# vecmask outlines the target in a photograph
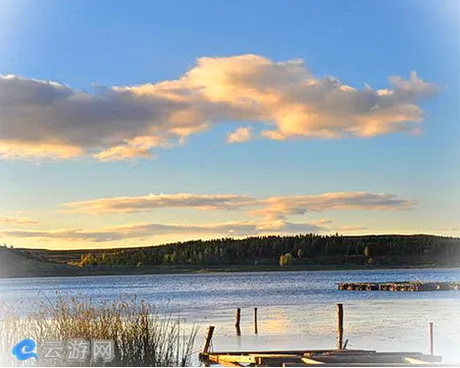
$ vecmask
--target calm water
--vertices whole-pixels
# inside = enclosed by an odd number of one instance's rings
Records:
[[[180,315],[186,323],[197,324],[200,328],[197,344],[201,345],[207,325],[212,324],[216,326],[214,341],[215,350],[234,349],[334,348],[336,343],[336,303],[344,303],[344,337],[349,340],[348,347],[383,350],[428,352],[428,322],[434,322],[435,332],[435,353],[444,356],[444,363],[460,363],[460,291],[447,291],[410,293],[337,291],[335,283],[341,281],[389,281],[420,280],[455,281],[460,280],[460,269],[444,270],[328,271],[212,274],[186,275],[104,276],[97,277],[0,279],[0,300],[25,313],[35,309],[39,301],[54,300],[58,291],[62,295],[89,296],[97,300],[136,296],[157,306],[160,312],[172,312]],[[236,306],[242,308],[242,337],[235,336],[233,321]],[[259,308],[259,335],[253,335],[252,316],[254,306]]]

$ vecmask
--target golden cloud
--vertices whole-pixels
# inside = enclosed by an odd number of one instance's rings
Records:
[[[93,230],[73,229],[41,230],[4,230],[0,231],[0,235],[7,237],[24,238],[36,238],[42,240],[88,241],[93,242],[105,242],[139,238],[149,238],[160,235],[169,234],[195,234],[204,235],[215,234],[219,236],[238,236],[261,235],[268,233],[275,234],[305,233],[323,231],[322,227],[305,223],[300,223],[278,222],[274,223],[256,222],[222,222],[224,223],[204,224],[197,225],[187,224],[172,224],[140,223],[97,229]]]
[[[302,215],[308,212],[321,212],[329,210],[400,210],[413,208],[415,202],[399,198],[393,194],[379,194],[363,192],[338,192],[336,193],[326,193],[315,195],[283,196],[264,198],[231,194],[212,195],[183,193],[165,195],[165,194],[156,195],[152,194],[145,196],[104,198],[84,201],[64,203],[61,207],[63,212],[93,214],[124,213],[136,213],[149,212],[161,208],[191,208],[203,210],[246,210],[253,216],[263,216],[269,221],[282,219],[290,215]],[[318,225],[325,225],[328,220],[323,220]]]
[[[28,218],[29,217],[16,217],[0,216],[0,226],[1,224],[10,225],[34,225],[38,224],[38,221],[33,220]]]
[[[93,93],[78,91],[59,83],[8,75],[0,77],[0,158],[50,158],[67,159],[82,156],[90,156],[99,160],[114,160],[152,157],[154,148],[167,148],[183,143],[188,136],[207,130],[222,121],[230,121],[235,123],[250,122],[261,126],[261,137],[280,140],[295,138],[335,139],[347,137],[372,137],[377,135],[400,132],[418,132],[418,126],[423,120],[423,112],[419,105],[421,101],[432,96],[437,91],[433,85],[425,82],[412,72],[408,81],[398,76],[389,78],[391,88],[373,90],[368,86],[361,90],[344,84],[334,77],[315,77],[304,65],[302,59],[279,62],[257,55],[242,55],[222,58],[200,58],[194,67],[178,79],[136,86],[122,86],[99,88]],[[229,141],[247,141],[254,137],[249,128],[239,128],[229,136]]]

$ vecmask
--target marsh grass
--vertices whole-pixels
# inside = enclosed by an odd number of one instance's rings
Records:
[[[190,366],[197,328],[183,325],[179,317],[174,317],[170,314],[161,315],[149,304],[134,298],[127,301],[121,300],[95,303],[89,298],[65,298],[59,295],[56,304],[48,301],[41,304],[36,312],[23,316],[10,310],[0,316],[0,366],[156,366]],[[84,362],[71,362],[67,359],[44,359],[40,357],[40,345],[46,341],[66,341],[80,339],[91,341],[98,340],[114,340],[114,359],[110,362],[92,361],[90,354]],[[15,344],[25,338],[31,338],[37,343],[39,356],[37,361],[32,358],[25,361],[19,361],[12,356],[11,349]]]

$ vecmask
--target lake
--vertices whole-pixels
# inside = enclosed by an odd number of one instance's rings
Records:
[[[428,323],[434,322],[434,344],[435,354],[443,355],[444,363],[460,363],[460,291],[414,292],[377,292],[337,291],[335,282],[368,281],[379,282],[412,280],[433,281],[460,281],[460,269],[407,269],[400,270],[318,271],[245,273],[223,273],[167,275],[105,276],[0,279],[0,301],[25,313],[36,309],[39,301],[56,300],[56,291],[62,295],[91,297],[95,300],[137,297],[155,305],[161,313],[171,312],[181,317],[185,323],[198,325],[197,350],[201,346],[207,326],[211,324],[216,326],[213,342],[214,350],[233,349],[303,349],[336,348],[336,303],[344,303],[344,340],[349,340],[348,348],[373,349],[383,351],[416,351],[428,353]],[[241,336],[237,337],[233,326],[236,307],[242,308]],[[259,334],[254,336],[252,322],[254,306],[258,308]]]

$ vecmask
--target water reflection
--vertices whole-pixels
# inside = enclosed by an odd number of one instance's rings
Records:
[[[5,279],[0,279],[0,301],[24,313],[35,309],[40,301],[46,302],[56,300],[56,290],[63,295],[90,297],[96,300],[110,300],[120,297],[130,298],[135,296],[155,305],[160,312],[168,311],[178,314],[190,324],[198,324],[201,328],[197,341],[199,350],[207,325],[216,325],[214,344],[215,349],[271,349],[334,348],[336,344],[336,303],[344,303],[344,338],[349,340],[348,347],[384,350],[409,350],[428,352],[428,322],[435,322],[435,353],[443,355],[446,363],[460,362],[458,354],[460,350],[460,292],[452,291],[406,293],[384,292],[349,292],[336,290],[336,281],[369,281],[380,282],[413,279],[449,281],[460,280],[459,269],[437,270],[341,271],[180,275],[109,276],[104,277]],[[235,310],[238,306],[241,310],[241,337],[235,335]],[[254,334],[253,307],[258,307],[259,335]]]

